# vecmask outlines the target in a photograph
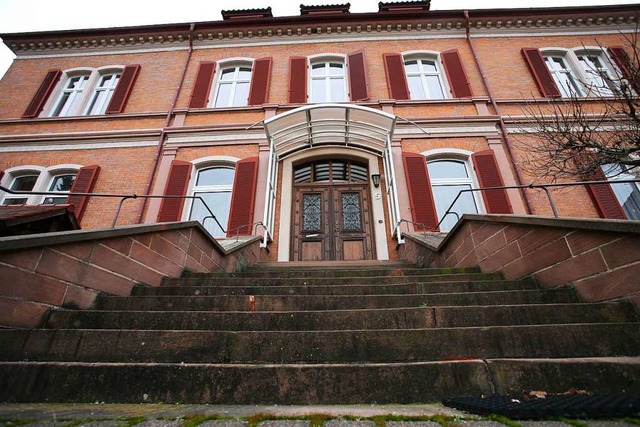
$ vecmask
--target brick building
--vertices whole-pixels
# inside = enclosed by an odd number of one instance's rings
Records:
[[[397,228],[435,227],[460,189],[530,183],[537,174],[522,167],[525,155],[518,146],[525,103],[556,102],[572,91],[581,93],[581,85],[592,77],[588,65],[615,76],[623,70],[625,35],[635,31],[638,5],[570,8],[430,11],[428,1],[380,3],[378,12],[351,14],[348,5],[302,6],[300,16],[272,17],[270,8],[222,12],[222,20],[213,22],[1,35],[17,58],[0,83],[0,170],[4,171],[1,185],[14,190],[201,196],[212,212],[207,212],[200,199],[127,199],[117,218],[118,225],[198,219],[216,237],[265,233],[272,260],[396,259]],[[626,199],[617,200],[615,192],[576,188],[556,193],[557,208],[562,217],[635,217],[634,207],[619,208],[638,199],[638,188],[630,183]],[[511,190],[463,194],[455,207],[458,213],[501,213],[551,215],[551,208],[543,192]],[[110,227],[118,209],[119,197],[20,195],[0,194],[1,204],[73,203],[78,222],[85,229]],[[449,216],[438,226],[447,232],[456,221]]]

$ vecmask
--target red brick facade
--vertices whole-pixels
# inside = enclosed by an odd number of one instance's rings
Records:
[[[162,25],[137,29],[118,29],[2,35],[3,40],[18,56],[0,84],[0,170],[6,171],[1,184],[9,187],[15,177],[35,166],[54,172],[57,165],[101,166],[93,192],[124,194],[163,194],[171,177],[170,166],[175,159],[193,164],[186,191],[192,195],[198,171],[207,166],[233,167],[240,160],[257,157],[258,167],[253,222],[263,221],[266,206],[269,144],[263,121],[309,104],[289,103],[292,80],[290,57],[320,58],[344,64],[348,55],[362,50],[368,98],[353,104],[399,116],[389,141],[393,148],[399,218],[420,223],[412,211],[401,153],[417,153],[428,159],[444,158],[464,161],[473,187],[479,186],[470,155],[493,149],[501,178],[506,185],[525,184],[536,180],[536,173],[522,168],[526,155],[519,150],[516,118],[523,115],[524,101],[542,97],[520,49],[526,47],[540,49],[621,46],[635,25],[638,6],[615,6],[594,8],[472,11],[468,22],[462,11],[386,11],[362,14],[335,14],[199,23],[194,25]],[[394,100],[385,66],[385,54],[402,54],[409,58],[433,58],[438,65],[444,99]],[[213,104],[222,69],[240,67],[260,58],[270,58],[265,104],[216,108]],[[391,171],[385,169],[382,150],[366,155],[337,142],[335,158],[368,161],[370,175],[377,167],[384,180],[379,189],[370,186],[372,218],[378,259],[394,259],[396,247],[389,211],[393,208],[385,183]],[[331,157],[312,148],[279,158],[270,256],[275,260],[289,260],[291,251],[279,248],[292,239],[293,208],[280,202],[292,189],[292,168],[314,159]],[[134,64],[140,67],[121,114],[83,114],[105,66],[117,69]],[[553,191],[560,216],[598,218],[598,213],[586,190],[579,188]],[[82,95],[84,102],[76,115],[49,118],[70,78],[83,74],[91,77]],[[120,199],[92,197],[80,225],[84,228],[110,227]],[[118,218],[118,226],[157,221],[160,201],[127,200]],[[545,193],[529,189],[526,201],[517,190],[508,191],[512,214],[552,215]],[[216,63],[207,108],[189,108],[200,65],[204,60]],[[21,118],[50,70],[63,71],[37,118]],[[442,52],[453,52],[461,63],[471,96],[453,97],[450,91],[461,83],[452,79],[451,65],[441,62]],[[488,212],[480,194],[474,199],[478,213]],[[229,183],[209,191],[235,191],[238,185]],[[499,114],[507,125],[508,139],[500,135]],[[189,219],[191,202],[187,202],[180,220]],[[613,63],[604,49],[601,53],[613,69]]]

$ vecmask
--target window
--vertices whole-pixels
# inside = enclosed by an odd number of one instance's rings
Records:
[[[204,201],[211,211],[211,213],[205,207],[200,199],[193,199],[188,219],[200,221],[211,235],[218,237],[227,235],[225,233],[211,217],[212,212],[222,227],[227,227],[229,217],[231,202],[231,198],[235,172],[233,167],[225,166],[201,167],[196,173],[195,182],[192,191],[192,196],[200,196]]]
[[[47,191],[56,192],[64,192],[68,193],[71,189],[76,177],[76,173],[67,173],[53,176],[48,187]],[[48,196],[44,198],[42,204],[63,204],[66,202],[67,196]]]
[[[58,70],[50,70],[46,75],[39,88],[22,116],[24,118],[51,117],[66,117],[70,116],[111,114],[123,112],[140,69],[140,65],[128,65],[124,67],[118,66],[111,66],[95,69],[69,70],[65,72]]]
[[[545,56],[545,62],[554,81],[560,92],[562,97],[580,96],[584,96],[584,93],[575,76],[572,69],[567,64],[567,62],[563,56]]]
[[[72,187],[78,172],[81,168],[79,165],[57,165],[48,168],[37,166],[30,166],[14,168],[7,170],[7,175],[3,180],[5,186],[11,190],[21,191],[69,193]],[[62,204],[66,203],[68,195],[19,195],[7,193],[2,200],[1,204],[5,205],[16,204]]]
[[[294,170],[294,183],[298,184],[302,183],[323,182],[368,182],[368,170],[366,165],[358,162],[339,160],[322,160],[320,161],[312,162],[297,166]]]
[[[627,218],[633,220],[640,220],[640,187],[639,183],[615,183],[616,180],[628,180],[640,178],[640,167],[631,168],[625,165],[619,164],[608,164],[602,166],[602,170],[609,181],[611,181],[611,187]]]
[[[460,191],[473,188],[473,181],[469,173],[466,162],[458,160],[440,159],[426,162],[438,218],[439,222],[440,221]],[[450,210],[456,213],[461,217],[464,213],[477,213],[478,209],[473,192],[463,192]],[[439,229],[444,232],[450,230],[456,223],[458,218],[454,214],[449,214],[442,222]]]
[[[61,92],[54,104],[49,115],[51,117],[58,117],[84,115],[104,115],[112,98],[120,80],[122,73],[121,71],[115,72],[102,73],[96,70],[76,75],[70,73]]]
[[[558,49],[549,49],[541,53],[538,49],[525,47],[522,51],[525,58],[543,95],[549,97],[563,97],[610,96],[616,88],[616,78],[603,51],[598,48],[583,48],[570,50]]]
[[[69,77],[50,115],[51,117],[75,115],[79,105],[81,102],[84,89],[89,79],[89,75],[81,75],[77,76]]]
[[[35,173],[31,172],[27,172],[23,174],[18,175],[13,178],[12,182],[8,188],[11,190],[20,191],[33,191],[39,175],[39,171]],[[28,197],[7,193],[2,202],[2,205],[7,205],[26,204],[28,200]]]
[[[407,81],[410,95],[410,99],[414,100],[425,99],[441,99],[445,98],[440,68],[436,59],[418,58],[413,59],[405,59],[404,64]]]
[[[594,53],[586,52],[577,55],[584,77],[584,83],[587,93],[597,95],[608,96],[612,95],[615,88],[614,78],[609,69],[606,65],[602,55],[596,52]]]
[[[457,49],[440,52],[406,52],[401,54],[393,53],[384,53],[383,57],[387,83],[390,97],[397,100],[420,100],[454,98],[469,98],[473,96],[472,89],[461,56]]]
[[[105,74],[101,76],[94,92],[86,112],[87,115],[100,115],[105,113],[108,104],[116,88],[121,76],[120,72],[119,73]]]
[[[193,84],[189,108],[209,108],[214,107],[223,108],[262,105],[268,101],[272,58],[267,57],[258,59],[244,58],[230,58],[218,62],[206,61],[200,62]]]
[[[244,106],[248,105],[248,99],[252,73],[252,67],[250,63],[246,64],[227,67],[221,69],[215,88],[214,107],[225,107]]]
[[[322,59],[312,61],[310,67],[310,91],[309,99],[311,103],[330,102],[337,102],[348,101],[347,92],[345,64],[343,59]]]

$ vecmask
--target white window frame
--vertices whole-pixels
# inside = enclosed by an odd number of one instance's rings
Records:
[[[540,50],[546,65],[560,91],[562,97],[567,98],[573,96],[579,97],[602,96],[609,96],[613,95],[611,89],[607,90],[598,89],[594,87],[594,78],[593,73],[585,69],[579,58],[581,56],[596,56],[601,62],[602,67],[599,71],[606,74],[613,82],[618,80],[617,72],[605,51],[601,47],[585,46],[573,48],[545,48]],[[561,58],[566,67],[564,70],[552,69],[549,65],[548,58]],[[560,83],[564,76],[570,76],[568,81],[575,93],[571,93],[567,86]]]
[[[196,186],[198,173],[203,170],[216,167],[227,168],[237,170],[236,165],[240,158],[228,156],[209,156],[191,161],[193,166],[190,180],[186,195],[193,196],[197,193],[212,192],[227,192],[232,193],[233,189],[233,182],[229,185],[222,185]],[[183,221],[190,221],[193,204],[197,202],[197,199],[186,199],[185,208],[183,211],[182,218]],[[217,238],[225,238],[226,234],[222,235],[213,235]],[[228,224],[220,224],[226,228]],[[214,220],[210,219],[207,223]],[[235,179],[235,171],[234,173],[234,181]]]
[[[88,83],[91,78],[92,71],[75,71],[65,73],[65,79],[63,79],[62,85],[56,100],[49,113],[49,117],[64,117],[78,115],[79,108],[82,103],[83,98],[88,91],[87,89]],[[76,78],[83,84],[79,89],[70,89],[69,86]]]
[[[253,76],[254,62],[256,61],[252,58],[248,58],[241,57],[237,58],[231,58],[216,62],[216,70],[209,99],[210,99],[208,107],[213,108],[219,108],[242,107],[248,105],[248,98],[251,85],[251,80]],[[234,105],[233,103],[238,83],[248,83],[249,87],[249,91],[247,93],[247,99],[242,103]],[[226,103],[226,105],[217,105],[218,101],[219,89],[221,84],[226,85],[231,85],[231,90],[229,98]],[[251,73],[249,79],[240,79],[238,75],[240,67],[247,67],[251,68]],[[234,68],[235,68],[233,79],[224,81],[221,80],[223,71]]]
[[[619,82],[619,78],[612,63],[602,48],[598,47],[583,47],[581,48],[574,48],[572,52],[576,59],[582,76],[580,80],[582,81],[588,96],[593,94],[595,96],[613,96],[613,92],[616,88],[617,82]],[[592,56],[597,57],[600,62],[600,67],[593,70],[586,70],[580,58],[583,56]],[[599,75],[594,77],[594,71]]]
[[[119,78],[115,80],[113,87],[108,87],[102,88],[98,86],[103,76],[108,75],[120,74],[120,78],[125,67],[118,65],[112,65],[98,68],[77,68],[64,71],[56,90],[47,102],[41,114],[42,117],[65,117],[95,115],[104,115],[107,107],[117,85]],[[108,90],[108,96],[102,99],[100,109],[90,115],[89,110],[97,91]],[[85,76],[85,83],[81,90],[71,90],[67,88],[72,79],[79,76]],[[55,114],[64,98],[65,93],[70,92],[73,99],[65,104],[58,114]]]
[[[308,71],[308,99],[309,103],[331,103],[346,102],[350,101],[348,78],[347,63],[347,59],[346,55],[338,54],[323,54],[319,55],[314,55],[307,58]],[[343,72],[341,75],[332,75],[327,72],[319,76],[313,76],[313,65],[324,64],[327,71],[332,63],[341,63]],[[331,80],[337,80],[342,78],[343,86],[344,99],[333,99],[331,89]],[[313,81],[324,80],[324,101],[314,101]]]
[[[441,185],[470,185],[472,189],[478,189],[479,185],[471,159],[473,152],[461,149],[435,149],[421,153],[425,158],[425,164],[428,173],[428,163],[438,161],[450,161],[463,163],[468,174],[468,178],[461,178],[433,179],[429,176],[430,183],[431,187]],[[478,214],[484,214],[486,211],[482,197],[479,191],[472,191],[471,194]],[[435,205],[435,193],[431,191],[434,198],[434,207],[439,223],[441,219]],[[447,215],[447,216],[455,219],[455,215]],[[451,229],[443,230],[440,231],[446,232]]]
[[[103,71],[99,73],[92,91],[87,100],[84,115],[104,115],[117,86],[122,76],[122,70],[111,70],[109,71]],[[100,84],[106,76],[111,76],[115,78],[110,79],[106,85],[102,86]],[[100,97],[100,93],[106,93],[106,96]],[[93,105],[97,105],[97,108],[93,109]],[[93,101],[97,98],[96,103]]]
[[[624,208],[623,200],[621,200],[623,191],[624,193],[623,187],[626,187],[637,194],[640,193],[640,183],[617,183],[615,181],[636,179],[640,177],[640,167],[637,167],[637,172],[629,172],[626,166],[621,164],[615,164],[623,170],[619,173],[611,176],[606,172],[611,170],[606,163],[605,165],[601,165],[601,170],[609,182],[617,200],[621,207],[626,217],[631,220],[640,220],[640,218],[630,218],[627,212]]]
[[[31,192],[47,192],[56,176],[65,175],[73,173],[77,174],[79,170],[82,166],[77,164],[62,164],[49,167],[45,167],[34,165],[25,165],[7,169],[2,180],[2,186],[10,189],[16,177],[34,174],[38,173],[38,177]],[[27,200],[25,204],[32,205],[42,204],[46,198],[56,196],[36,195],[26,196]],[[4,192],[0,192],[0,204],[4,204],[5,199],[25,198],[24,196],[14,195]]]
[[[450,91],[445,73],[445,68],[442,62],[440,52],[432,51],[408,51],[402,53],[403,66],[411,100],[433,100],[446,99],[450,98]],[[440,88],[442,92],[442,97],[436,97],[430,96],[422,98],[423,97],[413,97],[409,83],[409,76],[420,76],[422,87],[424,93],[429,93],[428,89],[428,85],[426,80],[426,76],[437,76],[440,84]],[[406,61],[418,60],[418,62],[420,71],[409,73],[406,67]],[[435,64],[437,69],[436,73],[424,71],[421,61],[433,61]]]
[[[53,167],[49,168],[44,172],[45,178],[43,189],[38,191],[52,191],[50,189],[56,178],[60,176],[69,175],[73,174],[77,177],[78,172],[81,167],[80,165],[70,164],[66,164],[64,165],[57,165]],[[41,196],[39,202],[40,203],[44,204],[46,199],[51,198],[58,198],[64,196]],[[66,191],[56,191],[59,193],[69,193],[70,190]]]

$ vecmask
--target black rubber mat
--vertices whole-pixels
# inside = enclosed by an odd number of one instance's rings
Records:
[[[577,395],[552,395],[545,398],[535,398],[528,400],[518,397],[499,396],[485,397],[464,397],[443,399],[443,404],[450,407],[481,415],[493,414],[502,415],[514,419],[535,419],[553,417],[579,418],[584,417],[594,418],[603,417],[627,417],[640,415],[640,395],[622,394],[610,394],[604,395],[581,394]]]

